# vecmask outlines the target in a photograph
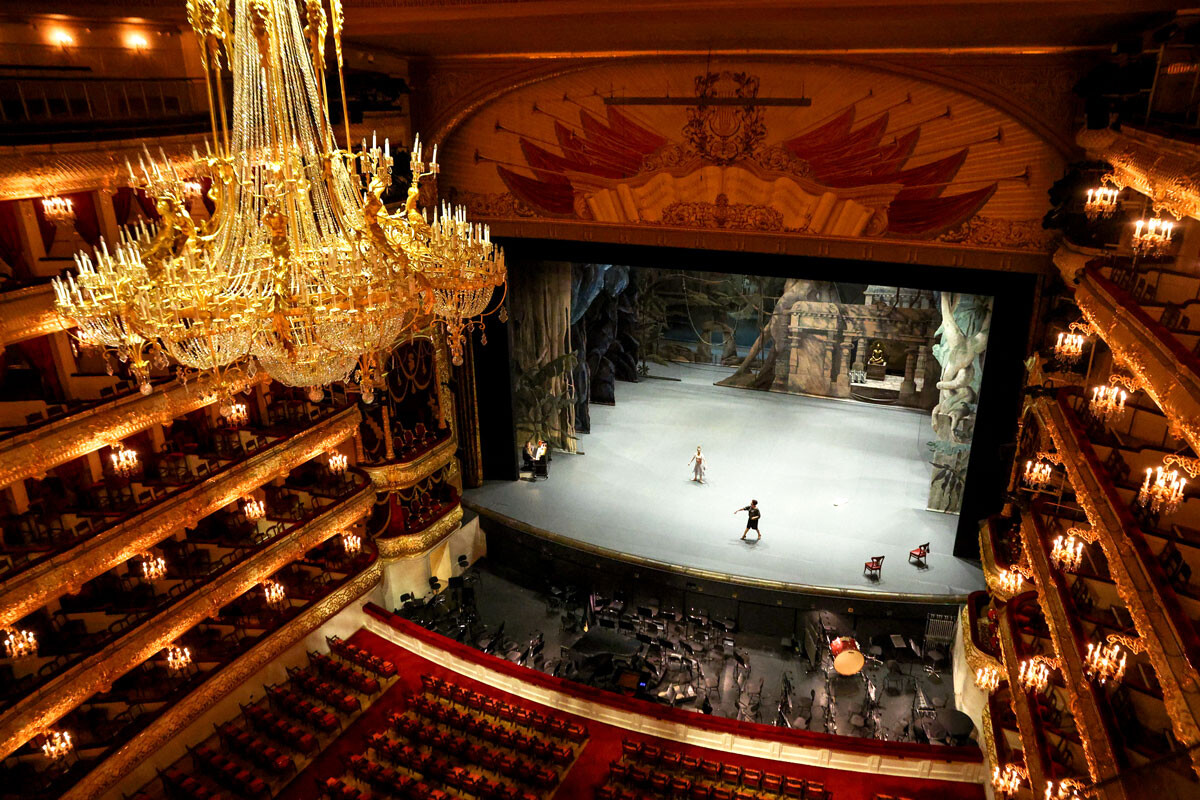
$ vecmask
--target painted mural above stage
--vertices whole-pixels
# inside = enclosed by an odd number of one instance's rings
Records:
[[[708,65],[702,62],[600,67],[548,79],[499,97],[477,112],[445,142],[441,187],[475,216],[497,218],[553,218],[602,223],[933,241],[992,248],[1047,249],[1051,237],[1041,226],[1047,188],[1060,175],[1062,160],[1052,147],[1014,119],[976,99],[938,85],[874,69],[825,63]]]

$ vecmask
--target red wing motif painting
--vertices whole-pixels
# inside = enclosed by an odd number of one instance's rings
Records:
[[[820,67],[804,71],[819,78],[810,97],[792,75],[770,97],[761,91],[768,78],[748,71],[708,71],[691,77],[688,95],[586,92],[574,86],[557,93],[536,84],[485,108],[451,138],[447,153],[457,153],[443,185],[476,216],[562,218],[613,224],[643,224],[849,237],[938,240],[989,247],[1043,249],[1050,238],[1041,230],[1039,209],[1060,157],[1029,130],[977,100],[942,88],[861,70],[840,68],[850,79],[820,74],[836,68]],[[500,191],[477,191],[498,180]],[[501,116],[484,126],[490,111]]]

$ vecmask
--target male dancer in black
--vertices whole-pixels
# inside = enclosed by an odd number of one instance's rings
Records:
[[[749,531],[753,529],[756,533],[757,537],[756,542],[761,539],[761,534],[758,529],[758,523],[761,516],[761,513],[757,505],[757,501],[752,499],[749,505],[735,511],[735,514],[744,511],[748,512],[747,526],[741,537],[744,541]]]

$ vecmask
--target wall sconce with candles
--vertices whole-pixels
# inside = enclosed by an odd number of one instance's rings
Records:
[[[172,673],[179,673],[186,669],[192,662],[192,659],[189,648],[172,644],[164,648],[166,656],[168,670]]]
[[[976,686],[989,694],[993,693],[998,689],[1001,682],[1001,675],[999,670],[995,666],[987,665],[976,670],[975,678]]]
[[[131,477],[139,471],[140,467],[139,457],[137,451],[125,448],[124,444],[118,441],[111,445],[112,452],[110,456],[114,473],[122,477]]]
[[[3,639],[3,647],[7,658],[16,660],[35,656],[37,652],[37,643],[36,634],[32,631],[5,627],[7,628],[0,629],[0,635]]]
[[[46,197],[41,200],[43,214],[47,221],[55,225],[60,225],[74,222],[74,211],[72,199],[55,195],[55,196]]]
[[[132,32],[127,34],[124,41],[127,48],[139,54],[143,53],[149,48],[149,43],[145,35],[139,32]]]
[[[220,406],[218,410],[219,415],[222,416],[231,427],[241,427],[246,425],[249,420],[248,407],[246,403],[239,402],[237,403],[226,403]]]
[[[361,537],[351,532],[347,532],[342,535],[342,542],[344,551],[348,557],[353,557],[359,553],[361,549]]]
[[[49,730],[45,733],[41,748],[43,755],[51,761],[57,761],[66,757],[75,748],[69,732]]]
[[[1024,484],[1033,491],[1041,491],[1049,482],[1053,474],[1053,467],[1062,463],[1061,457],[1056,453],[1051,453],[1044,451],[1039,451],[1033,460],[1027,460],[1022,478]]]
[[[1059,662],[1057,658],[1038,655],[1021,660],[1018,679],[1021,686],[1027,691],[1041,692],[1045,690],[1049,683],[1051,670],[1059,668]]]
[[[992,778],[992,785],[997,795],[1004,796],[1014,795],[1029,778],[1028,771],[1023,764],[1008,763],[1002,767],[998,765],[994,767]]]
[[[1088,337],[1094,333],[1094,329],[1088,322],[1070,322],[1068,331],[1059,333],[1055,344],[1054,351],[1055,358],[1064,364],[1073,365],[1078,362],[1082,354],[1083,346],[1088,342]]]
[[[246,519],[252,522],[262,519],[265,515],[265,503],[261,500],[255,498],[251,496],[242,497],[241,503],[243,513]]]
[[[1170,248],[1175,223],[1155,217],[1148,220],[1144,219],[1136,221],[1134,233],[1132,239],[1132,247],[1136,255],[1149,258],[1164,255]]]
[[[288,606],[288,603],[285,590],[282,584],[272,579],[269,579],[262,582],[262,589],[265,601],[268,607],[274,610],[279,611]]]
[[[1110,217],[1114,214],[1119,207],[1119,199],[1121,188],[1107,185],[1111,176],[1102,177],[1100,187],[1088,190],[1084,206],[1085,214],[1090,222]]]
[[[75,45],[75,38],[69,31],[59,28],[51,31],[49,37],[51,42],[55,45],[64,50]]]
[[[337,452],[330,452],[328,455],[327,465],[331,474],[335,476],[341,476],[345,474],[348,464],[348,457],[344,454]]]
[[[1196,459],[1169,453],[1163,460],[1163,466],[1146,469],[1146,476],[1136,498],[1138,504],[1154,513],[1173,514],[1184,500],[1184,490],[1187,484],[1187,479],[1181,477],[1178,470],[1168,468],[1173,464],[1180,464],[1193,479],[1200,470],[1200,462]]]
[[[1115,684],[1121,681],[1125,672],[1128,653],[1144,653],[1144,643],[1138,638],[1120,634],[1109,634],[1102,643],[1089,643],[1083,666],[1086,676],[1100,687],[1111,681]]]
[[[1136,381],[1132,378],[1124,375],[1115,374],[1110,376],[1108,386],[1098,385],[1093,388],[1092,396],[1088,408],[1091,414],[1106,425],[1111,426],[1117,423],[1123,415],[1125,410],[1125,403],[1129,393],[1136,392],[1138,388]]]
[[[1091,544],[1095,542],[1097,537],[1094,531],[1073,527],[1068,530],[1066,534],[1057,536],[1052,545],[1050,555],[1051,563],[1060,570],[1071,572],[1076,571],[1081,563],[1084,544]]]
[[[1052,780],[1047,783],[1046,791],[1044,796],[1045,800],[1084,800],[1088,795],[1086,791],[1086,785],[1080,781],[1072,778],[1065,778],[1057,782]]]
[[[1000,591],[1010,596],[1018,594],[1022,587],[1023,581],[1027,579],[1032,581],[1032,570],[1023,564],[1017,564],[1001,570],[997,578],[997,584]]]
[[[156,556],[151,553],[145,553],[140,556],[140,566],[143,580],[147,582],[153,582],[165,576],[166,572],[166,564],[165,559],[160,556]]]

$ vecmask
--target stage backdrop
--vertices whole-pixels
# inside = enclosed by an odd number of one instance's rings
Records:
[[[1010,116],[980,100],[936,84],[874,68],[837,64],[708,63],[700,59],[690,62],[624,64],[587,69],[536,82],[489,101],[449,135],[443,147],[440,193],[468,206],[472,218],[556,218],[603,223],[937,241],[989,248],[1045,250],[1051,237],[1040,227],[1048,188],[1063,172],[1059,151]]]

